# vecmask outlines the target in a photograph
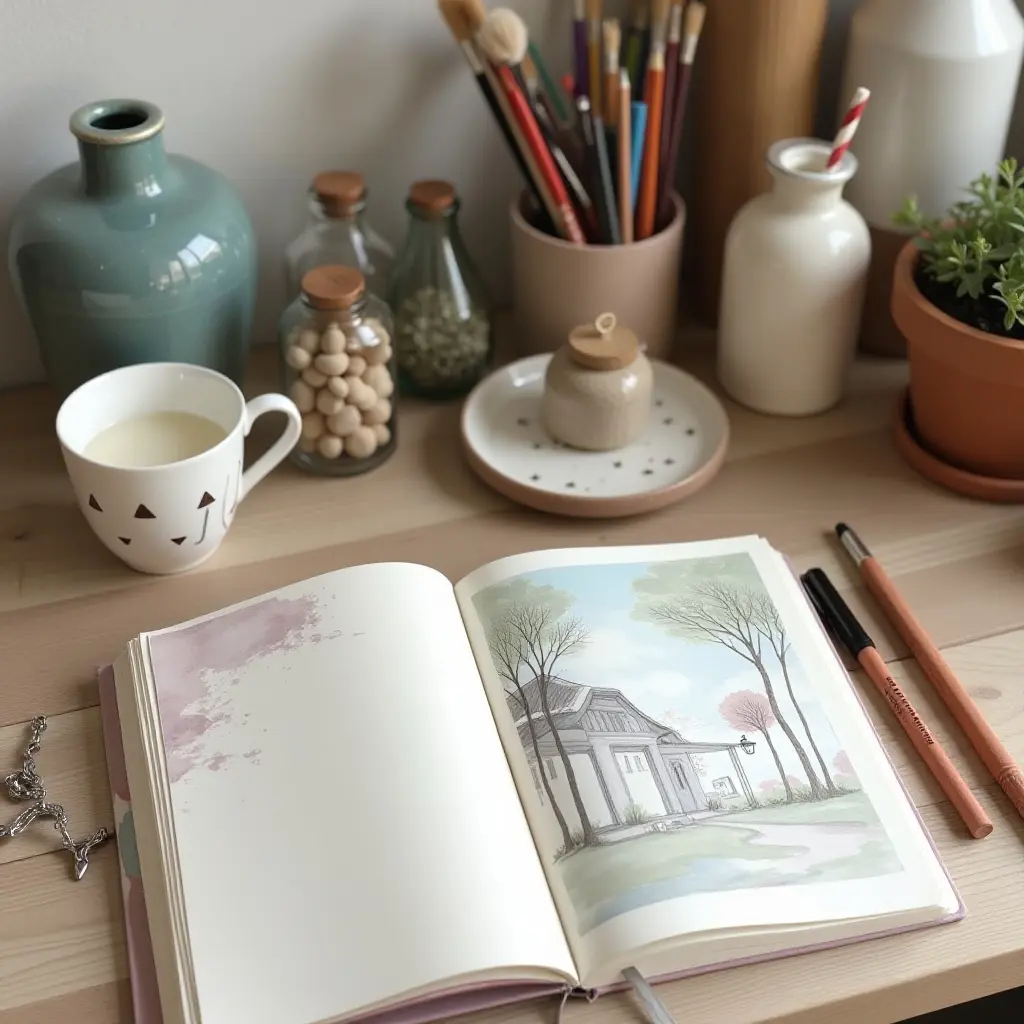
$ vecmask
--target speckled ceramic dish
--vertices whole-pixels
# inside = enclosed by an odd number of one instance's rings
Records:
[[[655,360],[652,416],[646,433],[630,446],[610,452],[587,452],[569,448],[553,440],[543,428],[540,412],[545,371],[551,355],[545,354],[522,359],[496,371],[474,389],[464,405],[461,425],[464,450],[471,466],[493,489],[522,504],[548,513],[593,518],[631,515],[664,507],[700,489],[714,477],[724,460],[729,438],[729,422],[724,408],[712,391],[687,373]]]

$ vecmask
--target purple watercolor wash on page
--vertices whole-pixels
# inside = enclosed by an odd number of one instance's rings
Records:
[[[316,600],[310,595],[292,599],[268,598],[177,630],[150,637],[150,650],[169,779],[174,784],[196,768],[220,769],[228,758],[222,754],[198,753],[196,744],[213,726],[232,722],[232,711],[225,695],[210,691],[212,674],[238,672],[255,660],[283,650],[297,649],[303,632],[319,622]]]

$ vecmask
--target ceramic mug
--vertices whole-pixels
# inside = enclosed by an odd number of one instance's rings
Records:
[[[218,549],[241,502],[262,479],[286,457],[301,434],[301,415],[291,399],[276,393],[262,394],[247,403],[238,386],[221,373],[198,365],[165,362],[137,364],[112,370],[83,383],[64,400],[56,417],[56,431],[74,491],[90,527],[107,548],[136,571],[158,574],[178,573],[200,564]],[[257,417],[269,412],[284,412],[289,422],[271,448],[243,472],[244,441]]]

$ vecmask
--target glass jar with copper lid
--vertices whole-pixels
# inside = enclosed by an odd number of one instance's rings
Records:
[[[395,316],[395,341],[401,392],[428,398],[452,398],[464,395],[489,371],[492,355],[491,311],[484,287],[462,238],[458,222],[459,202],[452,184],[441,181],[420,181],[412,184],[406,205],[409,215],[408,233],[398,257],[387,301]]]
[[[289,301],[299,293],[303,276],[316,266],[327,265],[351,266],[361,271],[366,279],[368,290],[383,300],[386,294],[394,261],[394,248],[369,224],[366,213],[367,191],[362,174],[348,171],[325,171],[315,177],[310,188],[308,222],[302,232],[285,250],[286,281]]]
[[[362,473],[379,465],[390,456],[396,447],[395,382],[395,357],[392,343],[393,325],[388,305],[367,291],[365,277],[357,268],[326,264],[308,271],[301,281],[301,292],[282,316],[279,332],[283,369],[283,389],[293,400],[304,418],[301,438],[289,457],[299,467],[315,473],[338,476]]]

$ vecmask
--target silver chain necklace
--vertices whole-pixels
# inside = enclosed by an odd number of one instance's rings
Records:
[[[9,799],[15,802],[35,801],[32,805],[24,810],[7,825],[0,824],[0,839],[13,838],[25,831],[36,819],[48,817],[54,819],[54,827],[62,836],[62,845],[74,858],[74,874],[77,881],[82,879],[89,865],[89,852],[112,835],[106,828],[101,828],[80,843],[75,843],[69,832],[67,816],[62,806],[47,802],[43,780],[37,771],[34,756],[41,750],[41,736],[48,726],[44,715],[32,719],[29,745],[24,751],[22,769],[6,776],[5,783]]]

